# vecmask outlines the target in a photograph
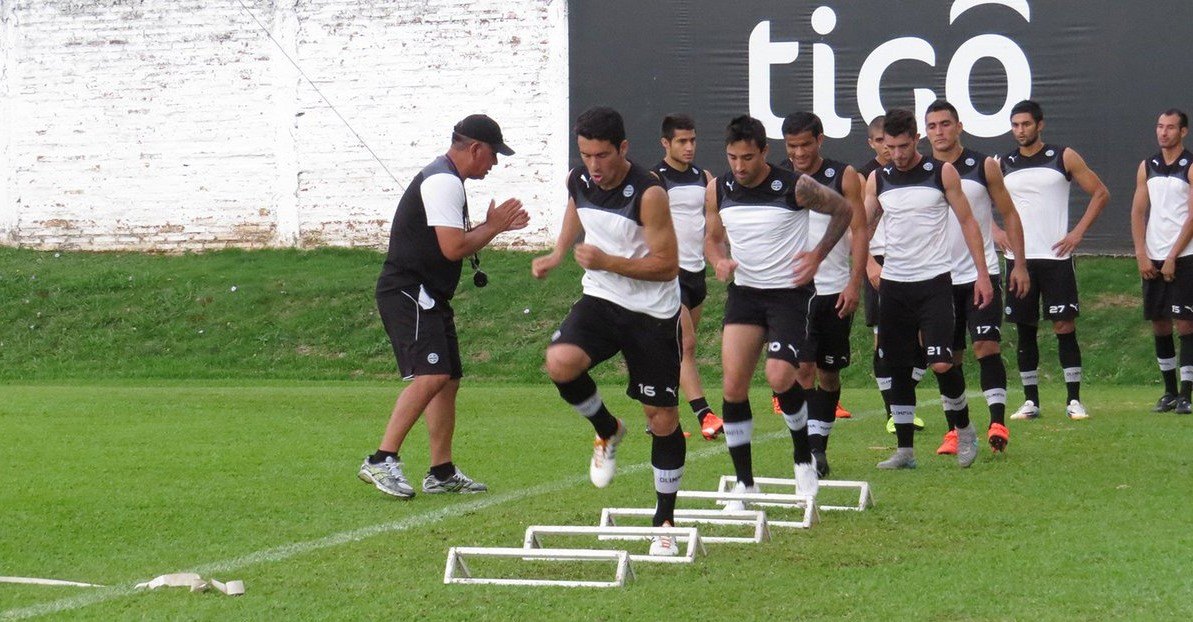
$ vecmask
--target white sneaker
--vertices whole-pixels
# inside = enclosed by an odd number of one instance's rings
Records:
[[[678,548],[675,536],[664,535],[652,537],[649,552],[650,556],[670,557],[678,555]]]
[[[615,473],[616,459],[616,453],[619,445],[626,433],[626,427],[619,418],[617,432],[610,439],[603,439],[597,436],[594,442],[593,454],[590,463],[590,479],[597,488],[604,488],[611,482]]]
[[[819,486],[819,479],[815,464],[815,459],[813,462],[805,463],[796,463],[794,466],[794,474],[796,482],[796,494],[807,495],[814,497],[818,494]]]
[[[1009,416],[1011,420],[1025,420],[1036,419],[1041,415],[1038,406],[1031,400],[1026,400],[1023,405],[1019,407],[1019,409]]]
[[[738,481],[733,488],[732,492],[736,494],[747,493],[759,493],[758,485],[745,486],[742,482]],[[729,512],[740,512],[746,510],[745,502],[738,500],[732,500],[727,502],[724,507],[724,511]]]
[[[1089,418],[1089,416],[1084,407],[1078,400],[1071,400],[1066,409],[1068,417],[1073,420],[1083,420]]]

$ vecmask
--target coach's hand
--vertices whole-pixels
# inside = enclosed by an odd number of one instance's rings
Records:
[[[794,286],[800,287],[811,283],[821,262],[821,258],[813,251],[801,251],[794,256]]]
[[[1176,268],[1175,263],[1176,259],[1170,256],[1166,258],[1165,262],[1163,264],[1160,272],[1165,282],[1172,282],[1175,277],[1175,272]]]
[[[1160,274],[1148,256],[1137,256],[1138,269],[1142,279],[1147,280],[1155,279]]]
[[[974,303],[978,308],[983,309],[987,307],[993,300],[993,291],[991,282],[989,278],[983,278],[979,277],[974,286]]]
[[[527,226],[529,221],[528,213],[523,208],[522,201],[510,197],[499,206],[495,206],[495,201],[491,199],[486,216],[486,223],[496,231],[502,232],[521,229]]]
[[[1015,266],[1009,276],[1008,292],[1020,299],[1025,299],[1030,288],[1030,278],[1024,261],[1015,262]]]
[[[588,270],[604,270],[606,261],[607,254],[596,246],[582,243],[578,244],[574,247],[574,257],[579,265]]]
[[[1071,231],[1063,238],[1051,247],[1054,252],[1058,255],[1069,255],[1073,253],[1082,240],[1083,236],[1073,231]]]
[[[714,267],[715,275],[718,280],[722,282],[727,282],[731,279],[738,264],[738,262],[729,258],[718,260]]]

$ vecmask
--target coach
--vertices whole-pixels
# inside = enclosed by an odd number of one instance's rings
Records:
[[[405,476],[398,452],[415,422],[425,411],[430,445],[430,469],[421,486],[426,493],[474,493],[487,491],[486,486],[469,478],[452,463],[451,446],[455,423],[456,401],[462,369],[453,312],[450,303],[458,285],[464,259],[480,250],[501,232],[525,228],[529,219],[519,200],[510,198],[497,207],[491,200],[484,222],[471,227],[464,185],[465,179],[483,179],[497,162],[497,154],[508,156],[514,153],[504,142],[499,125],[485,114],[468,115],[453,128],[450,149],[415,176],[399,202],[392,225],[387,256],[375,289],[378,309],[393,348],[401,375],[412,382],[399,393],[377,452],[365,459],[357,476],[386,494],[401,498],[412,498],[415,492]]]

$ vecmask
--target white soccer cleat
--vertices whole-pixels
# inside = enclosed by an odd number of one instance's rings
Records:
[[[1083,420],[1089,418],[1089,416],[1084,407],[1078,400],[1071,400],[1066,408],[1066,412],[1069,418],[1073,420]]]
[[[976,431],[971,424],[965,428],[957,428],[957,451],[956,453],[958,465],[962,468],[967,468],[972,465],[976,459],[978,452],[978,443]]]
[[[677,556],[679,552],[675,536],[668,535],[652,536],[649,552],[649,556],[666,557]]]
[[[615,473],[617,448],[626,434],[626,428],[619,418],[617,431],[610,439],[603,439],[597,436],[594,442],[593,454],[590,463],[590,480],[597,488],[605,488],[612,480]]]
[[[732,492],[736,494],[749,493],[759,493],[758,485],[745,486],[742,482],[738,481],[733,488]],[[729,512],[740,512],[746,510],[745,502],[738,500],[729,500],[724,507],[724,511]]]
[[[1041,415],[1038,406],[1031,400],[1026,400],[1023,405],[1019,407],[1019,409],[1009,416],[1011,420],[1025,420],[1036,419]]]
[[[808,495],[814,497],[818,494],[819,486],[819,479],[815,464],[815,459],[813,462],[805,463],[796,463],[794,466],[794,474],[796,482],[796,494],[803,495]]]

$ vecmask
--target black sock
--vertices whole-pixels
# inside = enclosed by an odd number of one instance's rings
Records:
[[[1082,362],[1080,349],[1075,332],[1057,335],[1059,360],[1064,373],[1067,391],[1067,401],[1080,400],[1080,388],[1082,376]]]
[[[1037,337],[1038,327],[1034,325],[1024,324],[1016,324],[1018,335],[1017,362],[1023,384],[1025,399],[1032,401],[1038,407],[1040,403],[1038,387],[1038,376],[1039,356],[1038,341]]]
[[[612,416],[599,396],[595,383],[589,374],[585,372],[573,380],[562,383],[555,383],[562,398],[590,421],[598,435],[603,439],[611,438],[618,430],[618,421]]]
[[[915,382],[912,378],[911,368],[906,366],[892,366],[891,370],[892,386],[891,390],[892,408],[892,416],[901,413],[906,413],[913,417],[916,403]],[[900,423],[896,417],[895,428],[898,448],[912,448],[914,444],[914,422]]]
[[[722,415],[727,448],[734,466],[736,476],[738,481],[747,486],[752,486],[754,482],[752,470],[751,440],[753,423],[751,409],[749,401],[737,402],[731,402],[723,401]]]
[[[808,424],[809,432],[808,436],[811,449],[814,452],[823,452],[825,449],[823,441],[825,437],[819,433],[819,425],[825,393],[818,387],[806,391],[806,397],[809,419]]]
[[[889,418],[891,411],[890,380],[890,372],[888,364],[880,355],[876,348],[873,354],[873,364],[874,376],[878,385],[886,413]]]
[[[1165,386],[1165,393],[1173,395],[1177,394],[1177,366],[1175,345],[1172,334],[1154,336],[1156,358]]]
[[[668,523],[674,524],[674,512],[677,495],[684,470],[686,443],[681,427],[677,425],[676,429],[671,434],[664,436],[655,435],[652,440],[651,463],[653,468],[657,503],[653,523],[654,527]]]
[[[840,389],[833,391],[827,391],[820,388],[821,402],[817,420],[821,422],[821,426],[822,430],[820,451],[826,453],[832,427],[835,422],[836,407],[839,402],[841,393]]]
[[[991,424],[998,424],[1005,425],[1006,393],[1007,381],[1006,369],[1001,354],[994,354],[978,359],[980,374],[980,385],[982,389],[990,411],[990,418]]]
[[[711,410],[705,397],[700,397],[689,401],[690,408],[702,426],[704,418]]]
[[[1180,346],[1180,353],[1179,358],[1181,371],[1180,394],[1187,399],[1193,398],[1193,334],[1179,336]]]
[[[795,382],[788,390],[778,395],[779,401],[783,416],[791,434],[793,445],[793,459],[795,464],[808,463],[812,462],[808,433],[808,406],[803,387]]]
[[[944,410],[953,428],[966,428],[970,425],[967,399],[965,392],[965,379],[960,365],[955,365],[947,371],[942,373],[936,373]]]
[[[456,470],[453,462],[450,461],[439,465],[432,465],[430,468],[430,472],[437,480],[442,481],[449,479],[455,474]]]
[[[392,457],[396,462],[398,459],[398,454],[394,452],[383,451],[379,449],[367,459],[370,464],[379,464],[385,461],[387,457]]]

